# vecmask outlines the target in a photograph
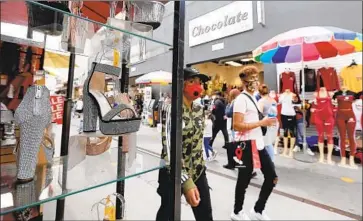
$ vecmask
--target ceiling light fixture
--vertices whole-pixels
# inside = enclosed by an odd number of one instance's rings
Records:
[[[240,66],[242,66],[242,64],[232,61],[229,61],[224,63],[226,64],[237,67]]]

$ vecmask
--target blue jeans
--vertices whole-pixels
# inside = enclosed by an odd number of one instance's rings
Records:
[[[271,143],[270,145],[265,146],[265,148],[267,152],[270,157],[272,162],[274,162],[274,147]]]
[[[303,135],[304,127],[303,123],[304,119],[301,119],[297,120],[297,144],[301,144],[299,145],[303,144]]]
[[[211,139],[211,137],[204,137],[204,147],[207,159],[208,157],[209,159],[210,154],[209,156],[209,151],[213,151],[212,145],[211,147],[209,144],[209,143]]]

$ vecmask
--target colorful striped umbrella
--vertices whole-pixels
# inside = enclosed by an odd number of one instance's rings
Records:
[[[362,52],[362,34],[340,28],[332,27],[321,27],[313,26],[311,27],[305,27],[288,31],[278,35],[263,44],[253,51],[253,57],[255,61],[263,63],[294,63],[335,57],[339,55],[344,55],[356,52]]]

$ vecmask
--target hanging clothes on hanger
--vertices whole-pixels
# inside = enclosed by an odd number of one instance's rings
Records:
[[[305,92],[312,92],[316,91],[317,87],[317,83],[316,72],[314,69],[311,69],[306,66],[305,66],[304,70],[305,88]],[[300,70],[300,91],[302,91],[302,70]]]
[[[286,70],[280,74],[280,93],[282,93],[286,91],[287,89],[296,94],[298,93],[296,83],[296,78],[295,73],[288,69]]]
[[[362,65],[360,64],[356,64],[354,60],[353,60],[351,64],[348,66],[342,69],[342,70],[340,74],[341,79],[342,77],[343,83],[348,89],[349,90],[354,92],[357,93],[361,91],[362,91]]]
[[[326,91],[335,91],[340,89],[339,81],[337,73],[334,67],[323,67],[317,70],[317,90],[321,89],[320,88],[320,87],[324,87],[328,90]]]

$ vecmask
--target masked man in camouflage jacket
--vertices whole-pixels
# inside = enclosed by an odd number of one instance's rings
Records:
[[[203,107],[193,101],[201,96],[203,89],[203,84],[209,80],[208,76],[199,73],[196,69],[190,68],[185,68],[184,71],[183,109],[182,136],[183,143],[182,148],[183,165],[182,172],[182,191],[189,205],[191,205],[196,221],[212,221],[212,211],[209,187],[205,171],[206,170],[202,147],[204,126],[205,119]],[[156,221],[172,221],[171,213],[172,207],[170,187],[172,184],[170,176],[170,168],[164,168],[159,171],[159,186],[157,191],[161,198],[161,205],[157,214]],[[168,145],[170,141],[170,130],[171,120],[170,118],[171,108],[170,104],[163,107],[162,116],[162,138],[163,148],[161,158],[167,162],[170,157],[170,145]]]

